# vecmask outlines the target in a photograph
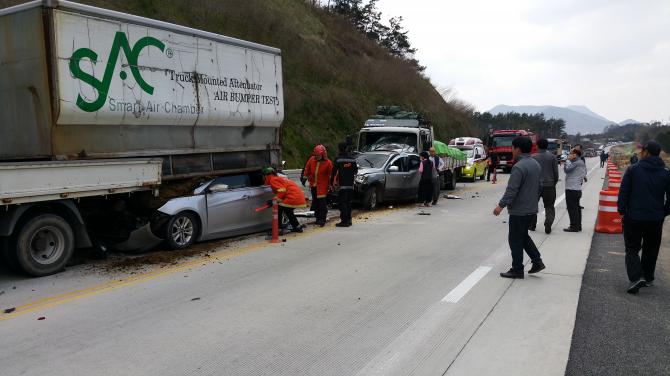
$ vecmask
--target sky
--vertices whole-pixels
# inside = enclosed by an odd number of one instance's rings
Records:
[[[479,111],[486,111],[498,104],[517,105],[584,105],[610,120],[619,122],[629,118],[645,122],[655,120],[670,123],[670,0],[379,0],[378,5],[384,19],[394,16],[402,16],[412,44],[418,49],[416,56],[422,65],[427,66],[427,74],[438,89],[451,88],[460,100],[470,103]]]

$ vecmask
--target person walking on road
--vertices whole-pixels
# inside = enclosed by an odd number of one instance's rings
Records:
[[[335,225],[338,227],[350,227],[352,224],[351,203],[354,187],[354,182],[358,169],[356,160],[347,151],[348,145],[344,142],[338,145],[339,155],[335,161],[331,181],[331,186],[333,186],[333,190],[337,189],[338,195],[338,204],[340,212],[340,222]]]
[[[508,209],[509,216],[508,227],[509,225],[508,241],[512,256],[512,267],[508,272],[500,273],[500,277],[524,279],[523,253],[525,249],[532,262],[532,266],[528,273],[533,274],[545,269],[540,253],[528,232],[531,225],[538,211],[538,199],[540,194],[541,170],[540,164],[534,159],[529,156],[532,148],[532,142],[529,138],[521,136],[514,139],[512,143],[513,153],[513,158],[517,161],[512,168],[509,180],[504,195],[492,213],[498,217],[504,208]]]
[[[487,181],[491,181],[491,175],[493,175],[493,180],[492,182],[494,185],[497,181],[497,177],[498,159],[497,153],[494,152],[490,154],[489,153],[489,157],[487,161],[488,166],[487,173]]]
[[[433,182],[434,168],[428,152],[424,151],[420,153],[421,162],[419,168],[420,177],[419,188],[419,198],[425,208],[431,206],[432,201],[433,189]]]
[[[651,286],[654,280],[655,268],[661,242],[663,225],[665,217],[670,214],[670,173],[665,167],[663,160],[659,157],[661,149],[660,145],[654,141],[649,141],[643,147],[640,161],[628,168],[624,174],[619,191],[617,207],[618,211],[623,217],[623,231],[625,246],[625,258],[627,274],[631,284],[626,292],[633,294],[637,293],[641,287]],[[642,257],[638,256],[641,249]]]
[[[631,156],[630,160],[630,164],[632,165],[638,163],[639,159],[636,153],[635,153]]]
[[[306,207],[306,203],[305,196],[302,189],[295,183],[286,177],[278,176],[274,168],[270,167],[266,167],[262,171],[265,178],[265,184],[270,186],[275,195],[274,199],[278,203],[280,223],[282,218],[286,217],[291,225],[290,232],[303,232],[302,228],[294,213],[294,208],[302,208]]]
[[[432,205],[436,205],[439,199],[439,196],[441,192],[441,187],[442,183],[440,173],[444,166],[444,161],[437,155],[434,147],[431,147],[429,150],[430,159],[433,164],[434,171],[433,172],[433,178],[432,182],[433,186]]]
[[[304,175],[308,178],[312,194],[316,194],[315,203],[315,209],[316,225],[321,227],[325,226],[326,222],[328,208],[326,199],[328,192],[333,166],[332,162],[327,157],[327,149],[322,145],[317,145],[314,149],[314,156],[310,159],[305,167]]]
[[[600,154],[600,168],[602,168],[604,167],[607,160],[607,155],[603,149]]]
[[[585,180],[587,173],[585,164],[581,157],[581,150],[574,148],[568,158],[563,168],[566,175],[565,190],[566,205],[570,220],[570,226],[564,229],[565,232],[578,232],[582,231],[581,217],[581,210],[580,201],[582,194],[582,185]]]
[[[543,202],[545,213],[544,229],[546,234],[550,234],[555,215],[556,186],[559,178],[557,157],[548,151],[548,140],[544,139],[540,139],[537,143],[539,152],[532,157],[540,164],[541,170],[541,189],[540,196]],[[531,225],[530,231],[535,231],[537,223],[537,214]]]

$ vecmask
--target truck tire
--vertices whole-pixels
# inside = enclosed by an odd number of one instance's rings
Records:
[[[41,214],[26,220],[16,231],[10,248],[10,257],[14,257],[18,267],[26,274],[37,277],[55,274],[63,269],[74,253],[74,233],[69,223],[63,217],[53,214]]]
[[[456,187],[456,182],[457,178],[456,177],[456,173],[452,172],[447,172],[445,178],[445,189],[448,190],[454,190]]]
[[[167,244],[172,250],[178,250],[186,248],[194,243],[199,233],[199,223],[195,215],[190,212],[181,212],[171,217],[165,227],[165,235],[164,237]]]
[[[375,210],[377,207],[378,202],[379,204],[379,193],[377,188],[375,187],[371,187],[369,188],[368,188],[364,195],[363,203],[364,209],[369,210]]]

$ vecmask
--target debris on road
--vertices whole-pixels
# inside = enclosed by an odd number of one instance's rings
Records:
[[[191,301],[195,301],[200,300],[202,299],[199,297],[194,297],[196,298],[192,298]]]
[[[13,312],[17,309],[14,307],[6,309],[4,311],[5,314],[8,314]]]
[[[43,317],[38,317],[37,320],[39,321],[46,320],[46,317],[42,316]]]
[[[463,199],[459,196],[449,194],[442,196],[447,199]]]
[[[431,215],[431,213],[426,212],[422,211],[417,214],[419,215]]]

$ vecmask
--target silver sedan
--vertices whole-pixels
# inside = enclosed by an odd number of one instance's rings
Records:
[[[272,210],[265,210],[258,212],[254,209],[261,207],[274,197],[271,188],[265,185],[259,184],[258,177],[251,174],[242,174],[220,177],[206,182],[194,190],[193,195],[171,199],[158,209],[162,219],[155,227],[172,249],[182,249],[197,241],[201,241],[245,234],[267,230],[271,228],[272,220]]]

